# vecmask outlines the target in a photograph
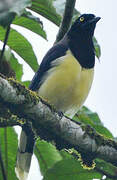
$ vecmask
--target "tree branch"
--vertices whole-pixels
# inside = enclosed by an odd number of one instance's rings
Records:
[[[59,30],[58,34],[57,35],[56,42],[60,41],[64,36],[65,34],[68,30],[70,26],[72,18],[75,5],[76,0],[66,0],[66,3],[63,17]]]
[[[94,158],[99,158],[111,163],[116,166],[117,166],[117,144],[115,141],[105,138],[99,134],[95,132],[95,130],[89,126],[75,123],[68,118],[62,115],[60,115],[56,112],[54,108],[45,101],[42,100],[36,93],[31,91],[27,89],[22,85],[12,79],[5,79],[2,75],[0,78],[0,100],[1,104],[2,104],[8,108],[9,108],[12,113],[17,115],[18,118],[25,118],[27,121],[32,123],[32,126],[36,133],[42,138],[46,140],[54,140],[58,149],[66,148],[72,148],[72,147],[79,151],[81,153],[87,154],[89,158],[90,153]]]
[[[26,122],[25,121],[24,119],[19,119],[16,115],[12,114],[8,108],[0,102],[0,127],[6,127],[10,126],[21,125],[21,124]]]

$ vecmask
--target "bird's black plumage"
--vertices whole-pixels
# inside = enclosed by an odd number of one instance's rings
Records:
[[[93,68],[95,63],[95,52],[92,38],[87,38],[87,34],[83,33],[82,31],[76,38],[72,37],[72,39],[70,39],[69,43],[69,47],[72,53],[81,65],[84,68],[90,69],[88,68]]]
[[[93,37],[94,31],[96,24],[96,22],[101,18],[97,17],[96,19],[95,15],[91,14],[83,14],[77,19],[68,32],[67,35],[69,39],[69,47],[75,57],[84,69],[85,68],[93,68],[95,63],[95,53],[93,41]],[[81,23],[80,19],[82,18],[84,19]]]

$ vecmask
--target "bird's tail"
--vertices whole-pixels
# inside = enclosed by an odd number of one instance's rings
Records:
[[[23,125],[22,130],[20,137],[20,139],[17,155],[16,166],[15,170],[16,174],[19,179],[20,180],[25,180],[27,179],[30,167],[32,155],[33,155],[33,150],[35,142],[34,132],[33,134],[31,127],[27,126],[28,125]]]

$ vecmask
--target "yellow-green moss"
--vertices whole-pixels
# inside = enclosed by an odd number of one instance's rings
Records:
[[[92,158],[89,154],[85,154],[84,156],[84,153],[80,153],[76,150],[73,148],[71,149],[65,149],[66,152],[70,154],[76,159],[80,162],[81,166],[85,169],[89,169],[88,170],[94,169],[96,164],[95,163],[93,160],[93,156]]]
[[[36,92],[34,92],[28,89],[23,85],[19,83],[19,82],[12,78],[9,78],[7,79],[11,85],[15,88],[16,88],[17,95],[24,95],[25,97],[25,102],[23,103],[25,103],[29,102],[27,103],[32,102],[35,104],[38,104],[39,100],[39,98]]]
[[[85,169],[91,170],[95,168],[96,164],[95,161],[92,160],[90,166],[85,162],[81,159],[80,164],[81,162],[81,166]]]

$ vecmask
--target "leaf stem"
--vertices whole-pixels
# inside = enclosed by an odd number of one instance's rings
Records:
[[[0,59],[0,64],[1,64],[3,56],[5,50],[5,46],[6,46],[9,34],[10,30],[10,23],[7,28],[7,30],[5,36],[3,47],[1,52]]]
[[[7,180],[7,179],[6,175],[3,161],[1,151],[0,149],[0,164],[3,178],[3,180]]]
[[[56,42],[55,43],[59,41],[63,38],[65,34],[68,30],[70,26],[72,18],[75,5],[76,0],[66,0],[66,3],[63,17],[59,30],[58,34],[57,35]]]

